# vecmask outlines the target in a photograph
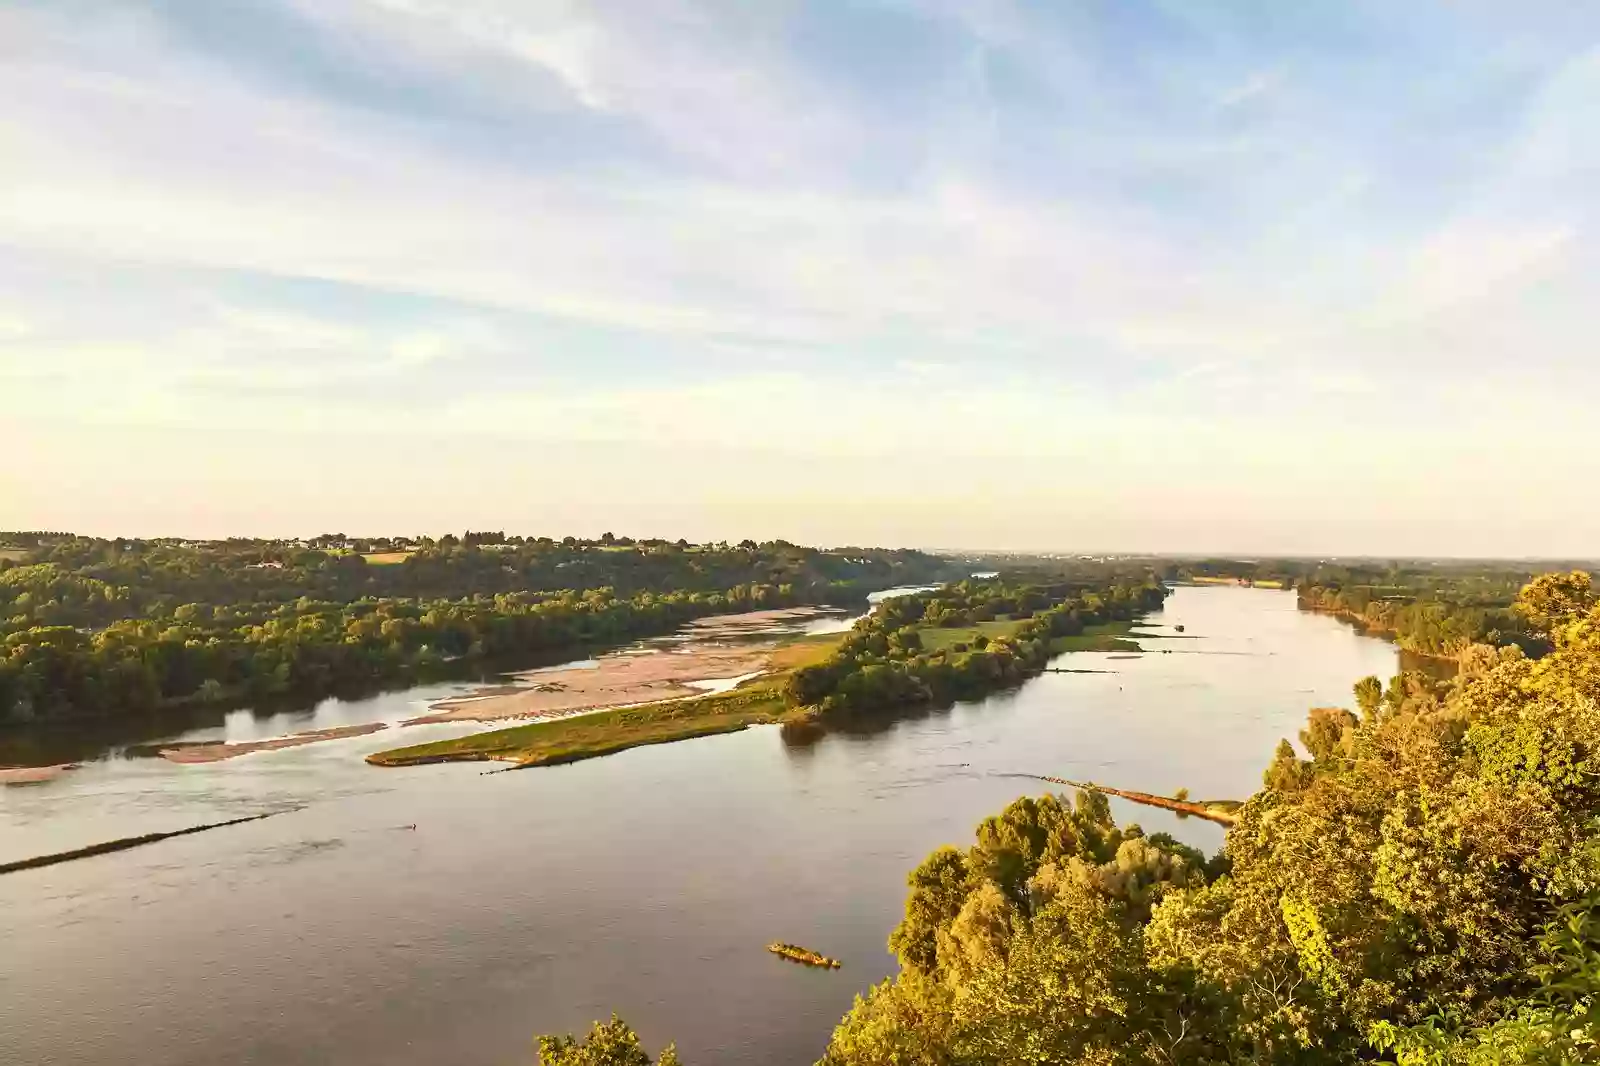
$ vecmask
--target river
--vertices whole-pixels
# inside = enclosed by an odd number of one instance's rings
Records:
[[[359,754],[393,744],[394,731],[189,768],[120,754],[41,787],[0,789],[0,859],[274,808],[281,817],[0,878],[0,1062],[48,1066],[109,1063],[533,1066],[536,1032],[579,1030],[616,1009],[655,1047],[674,1039],[689,1066],[812,1063],[856,992],[894,971],[884,942],[902,910],[905,874],[936,845],[969,843],[975,822],[1034,786],[1000,774],[1041,772],[1165,794],[1185,786],[1195,798],[1242,798],[1253,791],[1279,737],[1295,735],[1311,705],[1346,704],[1355,679],[1396,672],[1396,650],[1329,617],[1297,611],[1293,595],[1268,589],[1179,587],[1145,628],[1159,635],[1140,657],[1078,653],[1058,664],[1102,673],[1047,674],[1014,691],[858,734],[834,733],[804,744],[771,727],[633,751],[576,764],[485,776],[474,764],[382,770],[360,764]],[[1214,850],[1220,827],[1113,800],[1119,816]],[[835,973],[789,965],[762,950],[773,939],[803,944],[844,961]],[[398,716],[455,686],[376,696],[383,705],[336,712]],[[270,728],[235,720],[224,733]]]

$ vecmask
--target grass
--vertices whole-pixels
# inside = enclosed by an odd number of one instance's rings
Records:
[[[20,562],[26,558],[29,553],[29,549],[12,547],[6,547],[0,546],[0,560],[7,560]]]
[[[956,643],[964,643],[971,647],[974,640],[980,634],[991,640],[1011,635],[1022,625],[1020,620],[1014,621],[1003,617],[993,621],[978,623],[968,627],[946,628],[926,627],[919,630],[923,649],[929,653],[951,649]]]
[[[842,638],[838,633],[802,637],[779,647],[772,656],[772,672],[726,693],[593,713],[495,730],[455,739],[388,750],[368,756],[367,762],[382,766],[400,766],[449,761],[505,760],[523,766],[550,765],[603,756],[636,747],[737,731],[752,725],[778,722],[791,712],[782,690],[788,672],[824,658]]]
[[[1127,639],[1137,622],[1118,621],[1089,626],[1079,635],[1052,638],[1050,649],[1052,655],[1072,652],[1140,652],[1144,649],[1133,640]]]
[[[402,563],[414,553],[410,551],[390,551],[392,552],[368,553],[362,555],[363,559],[370,565],[394,565]]]

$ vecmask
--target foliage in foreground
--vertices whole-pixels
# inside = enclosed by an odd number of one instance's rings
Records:
[[[1448,687],[1414,675],[1356,686],[1359,712],[1319,708],[1300,737],[1308,759],[1285,743],[1214,861],[1163,837],[1115,826],[1104,799],[1022,799],[980,826],[974,847],[938,850],[913,873],[905,918],[890,940],[902,971],[858,1001],[828,1045],[824,1066],[1000,1066],[1013,1063],[1074,1064],[1346,1063],[1391,1055],[1404,1066],[1600,1062],[1600,613],[1586,579],[1552,574],[1525,589],[1519,608],[1554,650],[1535,661],[1513,648],[1475,658]]]
[[[669,1045],[655,1061],[643,1049],[636,1033],[614,1014],[609,1023],[594,1023],[589,1033],[580,1042],[571,1036],[543,1035],[538,1040],[540,1066],[682,1066],[674,1047]]]

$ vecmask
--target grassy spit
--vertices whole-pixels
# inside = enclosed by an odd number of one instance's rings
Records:
[[[1118,621],[1088,626],[1082,634],[1052,638],[1050,649],[1053,654],[1088,651],[1093,652],[1139,652],[1144,649],[1135,641],[1128,638],[1140,623],[1136,621]]]
[[[366,761],[377,766],[407,766],[438,762],[499,760],[526,766],[552,765],[606,755],[636,747],[740,730],[754,724],[776,723],[801,714],[788,706],[782,689],[790,671],[825,658],[842,639],[841,633],[796,638],[774,650],[767,673],[726,693],[583,714],[480,733],[461,738],[381,751],[368,756]]]

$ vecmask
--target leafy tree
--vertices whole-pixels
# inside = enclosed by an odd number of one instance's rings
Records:
[[[595,1022],[587,1035],[580,1041],[569,1035],[562,1036],[544,1035],[538,1038],[539,1059],[541,1066],[682,1066],[674,1047],[670,1044],[654,1061],[642,1047],[637,1034],[614,1014],[608,1023]]]

